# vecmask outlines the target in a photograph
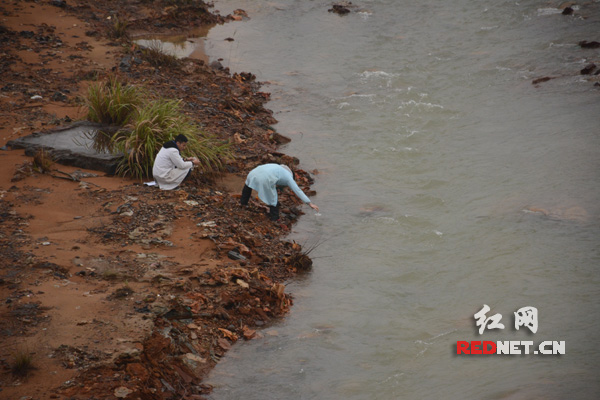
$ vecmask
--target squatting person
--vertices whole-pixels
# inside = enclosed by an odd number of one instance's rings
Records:
[[[276,221],[279,217],[279,208],[277,192],[277,186],[283,187],[287,186],[305,203],[317,211],[320,209],[314,204],[310,200],[298,186],[294,180],[293,174],[290,168],[285,165],[271,163],[258,166],[249,173],[245,182],[241,197],[241,205],[247,205],[251,195],[252,190],[256,190],[261,201],[268,205],[270,210],[269,215],[271,220]]]
[[[187,146],[188,139],[185,135],[179,134],[175,139],[164,143],[162,147],[156,156],[153,167],[153,176],[160,189],[167,190],[171,190],[177,187],[190,175],[194,165],[199,165],[199,161],[196,157],[182,158],[181,153]]]

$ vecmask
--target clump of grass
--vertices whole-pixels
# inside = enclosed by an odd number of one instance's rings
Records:
[[[89,89],[86,104],[88,108],[87,120],[104,124],[122,126],[128,123],[147,94],[144,90],[138,87],[129,85],[125,85],[119,81],[113,76],[105,81],[92,84]],[[99,152],[113,152],[114,146],[113,135],[109,130],[95,132],[93,139],[93,149]]]
[[[155,67],[174,67],[179,65],[180,61],[174,56],[170,54],[165,53],[163,46],[161,42],[157,40],[153,40],[148,46],[141,50],[141,58],[148,62],[150,64]]]
[[[110,37],[115,39],[126,38],[128,37],[127,32],[128,25],[129,25],[127,21],[120,19],[117,15],[113,15],[111,19],[112,22],[109,33]]]
[[[33,361],[33,356],[28,351],[20,350],[13,355],[14,359],[11,367],[11,371],[14,375],[18,376],[23,377],[27,376],[34,368]]]
[[[119,81],[116,77],[113,76],[103,82],[99,82],[91,85],[88,91],[87,102],[88,110],[87,119],[91,121],[105,124],[118,125],[122,126],[127,123],[138,106],[142,104],[144,98],[147,94],[144,90],[138,87],[124,84]]]
[[[98,81],[100,73],[96,70],[91,70],[89,71],[80,71],[77,75],[77,79],[81,80],[90,81]]]
[[[119,274],[116,270],[110,269],[106,269],[102,274],[102,278],[109,281],[113,281],[118,279],[119,278]]]
[[[290,256],[288,260],[288,264],[294,269],[299,272],[305,272],[311,270],[313,263],[309,256],[305,253],[300,251],[294,253]]]
[[[124,85],[112,77],[106,82],[92,85],[88,93],[89,120],[106,124],[119,125],[121,128],[96,132],[93,138],[93,148],[97,151],[105,151],[123,155],[116,172],[120,176],[130,176],[140,179],[150,176],[156,155],[164,143],[175,138],[178,134],[184,134],[188,139],[186,154],[199,158],[200,164],[198,168],[203,172],[211,173],[222,169],[224,159],[231,157],[229,144],[205,133],[184,114],[179,100],[159,99],[155,100],[143,89]]]
[[[286,260],[288,265],[295,270],[299,272],[306,272],[312,269],[313,262],[309,255],[317,246],[317,245],[311,247],[307,249],[303,249],[303,247],[299,244],[294,241],[291,245],[292,252],[290,256]]]
[[[151,176],[154,160],[163,143],[173,139],[179,134],[184,134],[188,139],[187,153],[198,158],[200,162],[200,171],[214,171],[222,168],[222,158],[229,156],[228,145],[217,141],[213,138],[205,134],[198,136],[199,128],[192,123],[181,111],[181,101],[160,99],[139,109],[137,115],[126,128],[115,135],[113,139],[115,144],[115,148],[125,156],[117,168],[117,175],[128,175],[140,178]]]
[[[50,172],[53,165],[54,161],[52,157],[49,152],[42,148],[36,152],[33,158],[33,166],[34,170],[40,173],[46,173]]]
[[[309,255],[318,247],[328,239],[323,240],[318,240],[313,244],[305,248],[304,246],[299,244],[294,241],[290,244],[291,250],[291,255],[286,258],[287,265],[295,270],[299,272],[307,272],[311,270],[313,265],[313,259]]]
[[[117,289],[111,296],[112,298],[119,299],[128,297],[135,293],[133,289],[126,284],[126,285],[122,287]]]

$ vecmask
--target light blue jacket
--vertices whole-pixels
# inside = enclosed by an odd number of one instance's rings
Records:
[[[298,186],[294,180],[291,172],[285,168],[278,164],[265,164],[257,167],[248,174],[245,184],[252,189],[257,191],[259,198],[266,204],[270,206],[276,206],[278,201],[276,186],[287,186],[306,204],[310,203],[310,200]]]

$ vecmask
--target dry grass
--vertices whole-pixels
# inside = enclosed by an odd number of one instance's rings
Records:
[[[24,377],[28,375],[31,371],[35,369],[33,362],[33,358],[32,354],[28,351],[24,350],[20,350],[13,354],[13,361],[11,365],[11,370],[12,374],[20,377]]]
[[[111,38],[115,39],[128,38],[127,30],[128,26],[128,22],[120,18],[115,14],[111,19],[112,22],[109,33]]]
[[[33,158],[33,166],[34,170],[40,173],[46,173],[50,172],[53,165],[54,165],[54,161],[52,157],[49,152],[44,149],[39,149],[36,153]]]
[[[141,53],[141,57],[150,64],[155,67],[176,67],[180,64],[180,60],[174,56],[166,53],[163,48],[162,42],[157,40],[153,40],[148,46],[142,49]]]

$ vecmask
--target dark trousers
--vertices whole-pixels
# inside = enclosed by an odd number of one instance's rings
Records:
[[[186,175],[187,176],[183,179],[182,183],[183,182],[187,181],[190,177],[191,176],[192,168],[190,168],[190,169]]]
[[[246,206],[248,203],[251,196],[252,190],[252,188],[251,188],[246,185],[244,185],[241,196],[240,201],[241,205]],[[279,219],[279,205],[275,205],[277,206],[269,206],[270,211],[269,212],[269,216],[271,220],[275,221]]]

